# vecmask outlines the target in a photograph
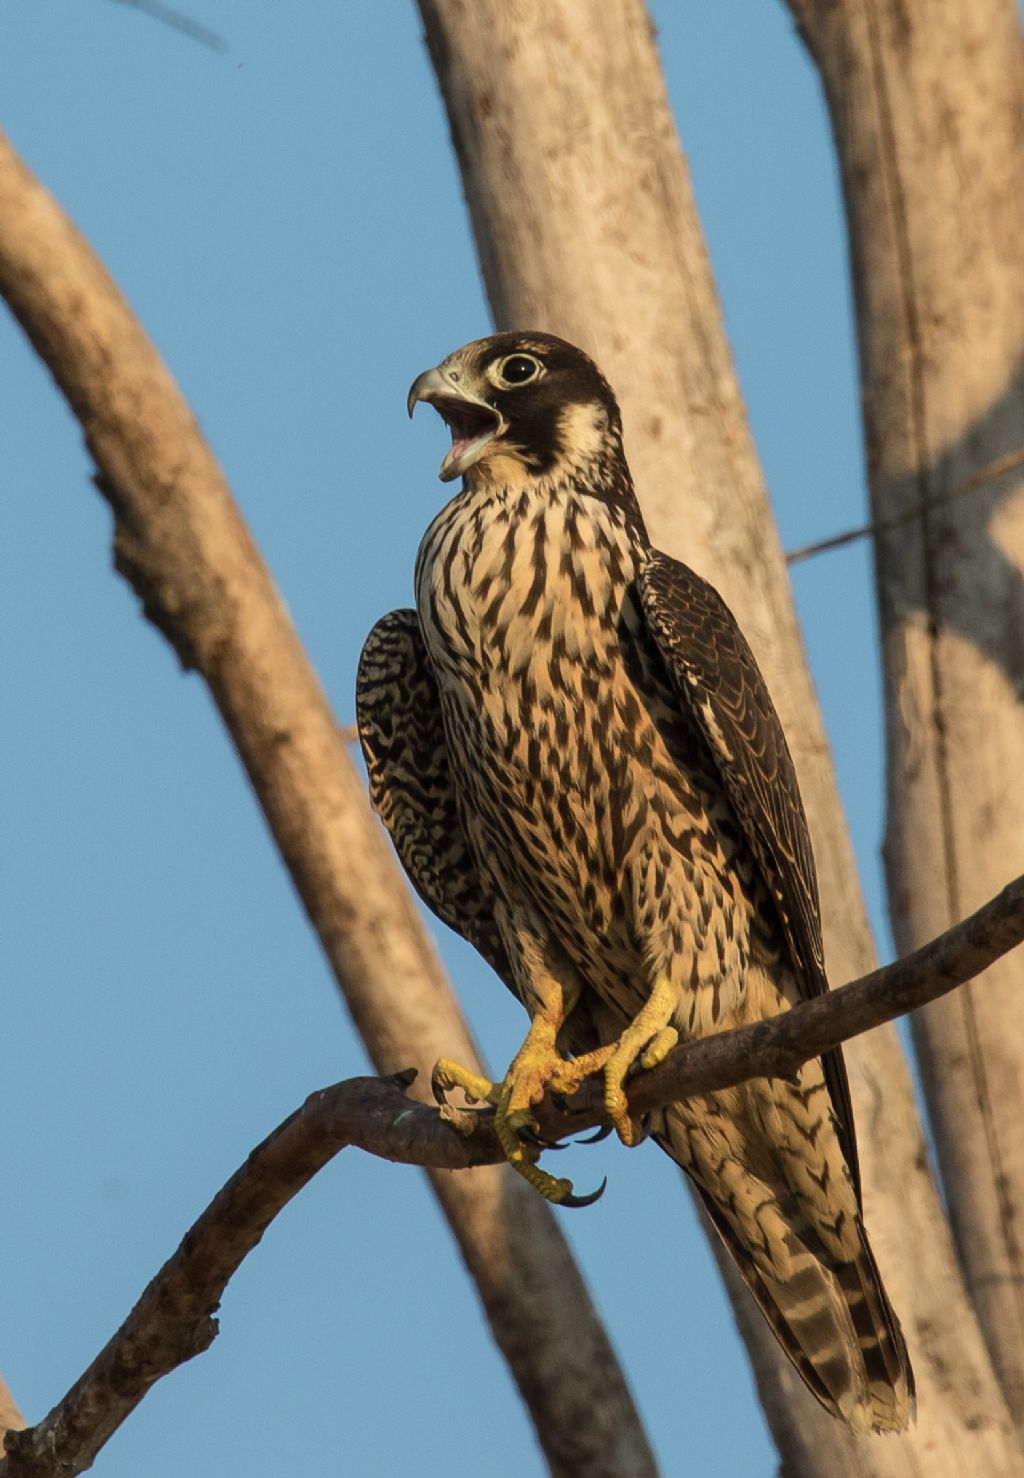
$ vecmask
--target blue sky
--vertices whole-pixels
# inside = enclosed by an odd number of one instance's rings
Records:
[[[0,1224],[0,1366],[30,1420],[42,1416],[101,1347],[198,1211],[254,1145],[316,1086],[365,1070],[365,1060],[202,683],[183,674],[110,565],[108,511],[93,491],[78,429],[11,321],[0,317],[3,728],[0,770],[4,920],[4,1215]],[[426,415],[407,423],[403,396],[414,375],[489,326],[445,122],[411,2],[188,0],[188,12],[226,38],[218,55],[112,0],[7,0],[0,10],[0,124],[99,251],[172,368],[219,456],[343,723],[352,720],[354,668],[364,633],[384,609],[409,603],[415,546],[445,493],[434,477],[447,434]],[[324,1473],[448,1475],[461,1464],[533,1478],[545,1468],[421,1174],[345,1153],[282,1215],[227,1290],[214,1348],[161,1383],[98,1458],[102,1478]],[[787,547],[863,521],[864,495],[845,248],[828,128],[812,70],[776,0],[661,0],[652,9],[751,417]],[[676,1172],[654,1149],[580,1151],[569,1170],[584,1187],[610,1175],[603,1203],[564,1221],[631,1378],[665,1474],[771,1474],[775,1464],[731,1316]],[[869,552],[862,545],[798,567],[794,584],[876,927],[885,939],[877,854],[881,830],[881,727]],[[468,948],[444,934],[442,950],[492,1065],[508,1062],[526,1020]]]

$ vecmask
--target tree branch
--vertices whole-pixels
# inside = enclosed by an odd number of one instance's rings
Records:
[[[353,1079],[317,1093],[257,1147],[193,1225],[174,1254],[151,1281],[127,1319],[62,1401],[35,1427],[6,1434],[7,1459],[0,1463],[2,1478],[70,1478],[90,1467],[100,1449],[158,1379],[209,1347],[219,1330],[214,1315],[227,1282],[274,1218],[324,1164],[349,1144],[383,1156],[422,1164],[471,1164],[471,1158],[458,1154],[462,1141],[431,1108],[409,1102],[403,1091],[415,1076],[415,1069],[388,1079]]]
[[[193,1225],[174,1254],[147,1287],[131,1314],[82,1377],[37,1427],[8,1433],[0,1478],[71,1478],[90,1466],[99,1450],[159,1378],[210,1346],[217,1333],[216,1309],[229,1279],[281,1209],[338,1151],[351,1146],[395,1162],[457,1171],[500,1161],[503,1156],[489,1114],[450,1109],[439,1111],[405,1097],[416,1074],[412,1068],[387,1079],[356,1078],[316,1092],[257,1147]],[[635,1080],[629,1091],[630,1106],[639,1114],[691,1095],[731,1086],[756,1076],[788,1076],[804,1061],[963,985],[1024,939],[1024,880],[1021,876],[976,913],[918,951],[829,994],[804,1003],[776,1018],[678,1047],[659,1068]],[[558,1136],[605,1122],[600,1084],[591,1082],[565,1106],[548,1101],[538,1107],[538,1122],[544,1134]]]
[[[994,460],[941,495],[933,498],[917,507],[913,506],[896,515],[871,521],[838,534],[788,551],[785,556],[787,565],[792,566],[813,557],[845,547],[851,543],[904,527],[916,521],[925,519],[929,513],[939,510],[957,498],[988,487],[1024,465],[1024,447]]]
[[[1020,9],[1015,0],[802,0],[791,2],[815,61],[831,122],[845,209],[859,352],[859,374],[886,716],[886,830],[882,849],[895,948],[905,953],[974,907],[1024,866],[1023,657],[1019,635],[1024,616],[1024,281],[1015,244],[1024,236],[1024,71]],[[1007,964],[960,996],[916,1017],[912,1028],[922,1092],[963,1275],[1020,1441],[1024,1436],[1024,1011],[1019,967]]]
[[[966,919],[916,951],[823,996],[808,1000],[779,1016],[675,1049],[658,1068],[640,1078],[630,1094],[631,1105],[638,1113],[693,1094],[727,1087],[753,1076],[788,1077],[804,1062],[861,1034],[927,1004],[973,979],[1024,939],[1024,875],[1009,883],[999,895]]]
[[[239,754],[281,854],[377,1070],[387,1073],[412,1064],[425,1070],[443,1053],[475,1065],[477,1051],[354,768],[324,694],[222,474],[171,376],[105,269],[70,221],[0,136],[0,290],[76,414],[114,516],[114,561],[184,665],[202,673]],[[490,1166],[464,1176],[432,1176],[432,1182],[477,1289],[495,1339],[510,1366],[555,1478],[654,1478],[656,1468],[626,1380],[567,1244],[546,1206],[511,1172]]]

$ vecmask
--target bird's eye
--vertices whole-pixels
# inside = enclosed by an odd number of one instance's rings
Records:
[[[513,354],[501,361],[497,367],[498,378],[506,385],[519,387],[528,383],[540,375],[541,363],[535,358],[522,354]]]

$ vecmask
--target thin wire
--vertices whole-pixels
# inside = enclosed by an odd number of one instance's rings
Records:
[[[845,546],[861,539],[908,524],[930,511],[995,481],[1024,464],[1024,447],[995,461],[951,489],[943,497],[933,500],[902,514],[848,530],[843,533],[802,547],[787,553],[785,557],[787,565],[794,565],[807,559]]]
[[[212,50],[223,54],[227,49],[227,44],[223,37],[177,10],[156,0],[115,0],[115,2],[130,6],[167,25]]]

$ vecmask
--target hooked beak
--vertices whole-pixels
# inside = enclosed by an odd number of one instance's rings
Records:
[[[432,404],[448,425],[452,438],[452,444],[439,469],[440,480],[448,482],[463,474],[480,459],[490,444],[507,430],[507,423],[498,411],[462,383],[464,371],[440,366],[422,373],[412,384],[407,401],[408,412],[411,417],[416,404],[421,401]]]

